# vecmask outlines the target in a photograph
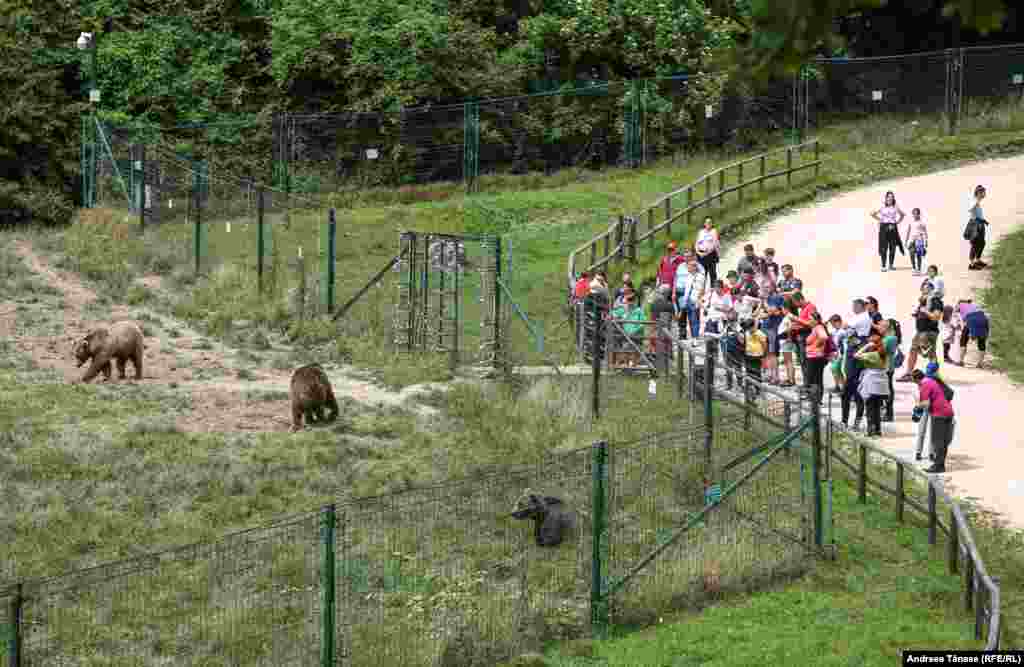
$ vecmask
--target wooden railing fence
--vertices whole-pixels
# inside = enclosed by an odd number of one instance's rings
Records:
[[[747,188],[756,187],[763,192],[766,183],[772,179],[786,178],[786,187],[792,188],[794,174],[813,168],[815,178],[819,177],[821,164],[820,143],[817,139],[774,150],[715,169],[693,182],[666,194],[650,205],[637,218],[620,216],[608,229],[574,250],[570,255],[568,263],[568,279],[570,287],[581,272],[591,272],[607,268],[609,262],[626,260],[636,263],[638,244],[648,240],[653,248],[657,234],[664,232],[667,239],[671,237],[673,224],[685,218],[687,226],[692,228],[694,212],[704,207],[723,204],[727,196],[735,193],[739,202],[743,202]],[[769,171],[769,163],[784,153],[785,167]],[[702,188],[705,194],[699,199],[694,198]],[[639,227],[646,219],[646,230],[641,232]],[[590,259],[580,263],[588,254]],[[805,156],[814,156],[806,162]]]

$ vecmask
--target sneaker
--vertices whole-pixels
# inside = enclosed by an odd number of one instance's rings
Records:
[[[932,474],[936,474],[945,473],[945,469],[944,466],[933,465],[930,467],[925,469],[924,472]]]
[[[882,273],[883,272],[887,272],[888,269],[887,268],[884,264],[881,268]]]
[[[897,379],[896,382],[912,382],[913,378],[911,374],[907,373]]]
[[[919,461],[918,462],[922,461],[922,456],[920,452],[919,452],[915,454],[915,461]]]

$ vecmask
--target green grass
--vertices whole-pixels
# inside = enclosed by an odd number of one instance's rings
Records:
[[[1007,372],[1010,378],[1017,383],[1024,383],[1024,334],[1018,326],[1024,313],[1024,285],[1020,278],[1024,269],[1024,229],[1018,229],[1000,238],[992,253],[991,286],[982,291],[980,300],[991,320],[991,336],[988,343],[991,362],[995,368]],[[972,345],[970,354],[976,354]]]
[[[836,561],[825,560],[799,580],[764,592],[734,595],[697,612],[662,616],[654,627],[638,631],[621,627],[608,641],[566,643],[550,651],[544,664],[550,667],[667,667],[686,664],[725,667],[759,664],[803,664],[819,666],[861,665],[865,667],[894,665],[902,648],[977,649],[983,645],[973,639],[973,614],[963,611],[961,579],[946,572],[946,542],[941,536],[937,545],[929,546],[923,520],[915,518],[902,525],[896,521],[891,501],[869,493],[868,504],[858,504],[853,480],[844,474],[835,482],[833,504],[837,553]],[[1016,620],[1023,600],[1021,536],[998,530],[983,520],[975,522],[975,534],[990,572],[1000,575],[1003,600],[1003,647],[1020,643]]]

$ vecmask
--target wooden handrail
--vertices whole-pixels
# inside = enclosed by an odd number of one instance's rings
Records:
[[[786,176],[787,184],[791,185],[792,174],[813,168],[816,176],[823,162],[820,158],[820,142],[816,139],[796,145],[779,148],[732,163],[708,172],[693,182],[676,189],[662,196],[643,210],[640,215],[630,218],[627,224],[622,217],[610,225],[608,229],[573,250],[570,254],[568,264],[568,283],[571,289],[577,274],[577,256],[589,251],[591,255],[590,263],[579,271],[591,271],[605,266],[614,259],[635,258],[635,246],[646,240],[651,240],[664,229],[670,232],[672,224],[684,217],[691,221],[693,211],[717,201],[732,193],[738,193],[742,200],[744,188],[757,186],[762,189],[765,181]],[[786,167],[769,172],[765,171],[767,158],[780,154],[786,154]],[[792,159],[794,151],[799,155],[812,148],[814,157],[810,162],[794,165]],[[743,166],[759,162],[762,174],[748,178],[744,176]],[[726,174],[731,169],[738,170],[739,184],[725,187]],[[672,197],[686,195],[686,206],[678,207],[672,206]],[[704,184],[706,193],[702,199],[694,201],[693,190]],[[638,224],[646,216],[648,229],[641,234],[636,228]],[[664,209],[664,220],[655,225],[656,217],[660,209]],[[712,184],[717,176],[719,181],[716,191],[712,193]],[[606,247],[604,253],[599,253],[598,246],[603,241]],[[612,248],[612,237],[616,242]]]

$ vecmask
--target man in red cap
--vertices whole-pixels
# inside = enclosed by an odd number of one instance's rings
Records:
[[[660,263],[657,275],[657,286],[666,285],[673,286],[675,282],[675,278],[678,267],[684,262],[684,258],[677,250],[677,243],[671,240],[667,245],[667,253],[662,259]]]

